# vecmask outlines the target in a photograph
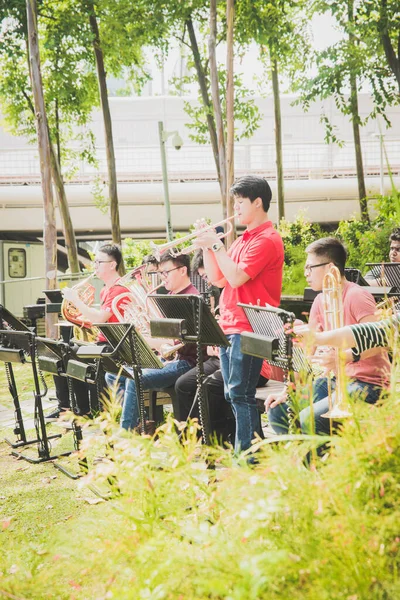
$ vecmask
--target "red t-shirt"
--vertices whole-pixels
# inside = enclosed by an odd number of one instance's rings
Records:
[[[112,311],[112,304],[114,299],[121,294],[129,292],[128,288],[117,283],[116,283],[109,288],[103,288],[100,292],[100,309],[111,313],[107,323],[115,323],[119,322],[117,317]],[[100,331],[97,341],[100,342],[105,342],[107,341],[104,335]]]
[[[273,227],[272,222],[269,221],[252,230],[246,230],[243,235],[236,240],[229,249],[228,254],[240,268],[250,276],[249,280],[238,288],[232,288],[228,282],[222,293],[219,304],[220,310],[220,316],[219,323],[225,334],[236,334],[245,331],[253,331],[242,308],[238,307],[238,303],[254,304],[278,306],[280,302],[284,256],[284,250],[281,236]]]
[[[359,323],[362,319],[375,313],[376,309],[376,304],[374,299],[367,287],[363,287],[347,281],[343,281],[342,290],[343,315],[344,325],[353,325]],[[355,379],[382,387],[388,386],[388,375],[390,371],[390,365],[386,351],[383,348],[379,353],[369,358],[359,360],[361,361],[347,363],[345,369],[346,375],[350,378]],[[315,328],[319,325],[323,330],[325,329],[323,305],[323,295],[319,294],[315,299],[311,308],[309,322],[311,327]]]

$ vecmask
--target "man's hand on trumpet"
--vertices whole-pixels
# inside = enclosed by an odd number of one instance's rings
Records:
[[[214,229],[209,229],[204,227],[198,229],[198,234],[194,241],[194,246],[197,248],[207,249],[212,247],[212,245],[221,242],[220,238]],[[204,229],[204,231],[201,230]]]

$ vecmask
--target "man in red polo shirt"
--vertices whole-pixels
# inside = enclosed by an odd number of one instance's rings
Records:
[[[253,331],[243,310],[237,303],[267,304],[277,307],[280,302],[284,256],[283,243],[279,234],[274,228],[268,217],[268,212],[272,195],[270,187],[264,178],[256,176],[246,176],[237,180],[231,188],[231,193],[235,200],[235,211],[241,224],[246,225],[245,233],[234,242],[228,252],[215,232],[208,230],[198,236],[196,243],[198,247],[203,248],[204,264],[209,281],[214,285],[224,288],[220,300],[220,325],[230,342],[230,347],[222,350],[220,356],[226,399],[231,403],[236,422],[235,452],[245,450],[250,447],[255,434],[261,434],[260,421],[255,398],[256,388],[262,365],[262,359],[242,354],[240,336],[243,331]]]

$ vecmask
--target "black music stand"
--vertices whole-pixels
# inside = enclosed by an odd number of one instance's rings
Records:
[[[265,359],[270,365],[279,367],[284,370],[284,383],[286,384],[290,382],[294,372],[312,373],[311,367],[301,347],[293,344],[293,325],[296,318],[294,314],[278,308],[249,305],[238,303],[243,309],[254,331],[241,333],[241,349],[243,353]],[[295,418],[294,410],[290,417]]]
[[[17,439],[13,442],[5,437],[5,441],[13,448],[20,447],[39,442],[36,439],[28,441],[26,435],[22,414],[13,368],[13,364],[26,363],[26,357],[24,353],[21,349],[16,349],[5,346],[7,340],[0,340],[0,361],[4,361],[7,380],[10,393],[13,399],[15,419],[15,426],[13,432]],[[18,319],[9,311],[4,306],[0,305],[0,329],[5,331],[7,327],[17,331],[31,331],[28,327]]]
[[[350,267],[346,267],[344,270],[346,279],[351,282],[361,286],[369,286],[369,284],[364,278],[362,275],[360,270],[356,268]]]
[[[133,324],[127,323],[102,323],[94,325],[99,328],[108,341],[112,348],[111,353],[106,346],[82,346],[78,349],[77,356],[80,358],[98,358],[102,360],[112,360],[115,364],[120,366],[124,371],[124,375],[134,379],[136,387],[139,406],[140,424],[141,433],[145,434],[145,419],[144,396],[143,388],[141,380],[141,373],[143,368],[161,369],[163,366],[162,362],[158,359],[143,337]],[[108,371],[107,363],[103,366]]]
[[[383,263],[366,263],[366,266],[370,268],[373,276],[376,280],[378,285],[381,287],[386,287],[397,288],[394,290],[389,288],[388,292],[400,292],[400,263],[395,263],[385,262]]]
[[[78,409],[75,399],[71,383],[70,378],[67,374],[67,366],[70,359],[76,356],[72,348],[68,343],[47,338],[36,337],[37,347],[37,355],[39,368],[43,371],[48,372],[54,375],[68,378],[67,379],[70,409],[75,415]],[[83,439],[81,426],[77,422],[75,418],[72,419],[72,427],[74,442],[74,450],[79,452],[81,443]],[[58,463],[54,463],[54,466],[72,479],[77,479],[82,475],[74,473]],[[87,473],[88,469],[86,457],[83,457],[79,463],[83,474]],[[71,454],[72,450],[69,452],[62,455],[64,456]]]
[[[197,295],[153,295],[148,296],[165,318],[150,320],[151,333],[153,337],[177,338],[187,343],[194,343],[196,347],[197,388],[195,398],[198,402],[200,419],[204,443],[208,444],[210,441],[211,431],[208,402],[204,383],[205,377],[203,365],[203,345],[228,347],[230,344],[202,297]]]
[[[70,453],[65,453],[57,455],[51,455],[51,447],[48,440],[60,438],[61,434],[48,436],[45,423],[42,403],[42,398],[47,394],[47,386],[38,368],[37,359],[37,354],[36,335],[29,331],[20,331],[2,330],[0,333],[0,338],[2,342],[6,347],[19,350],[25,354],[30,360],[34,381],[35,388],[33,392],[34,396],[34,422],[37,438],[27,443],[30,444],[36,443],[38,448],[38,458],[36,459],[13,450],[11,454],[35,464],[55,459],[59,456],[67,455]],[[41,391],[39,377],[41,377],[43,386],[43,392]]]

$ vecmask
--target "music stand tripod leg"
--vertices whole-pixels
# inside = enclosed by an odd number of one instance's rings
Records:
[[[196,302],[197,314],[197,330],[196,353],[196,371],[197,385],[196,394],[198,398],[199,413],[203,436],[204,443],[208,445],[210,442],[211,437],[210,432],[210,425],[209,408],[204,385],[205,375],[204,370],[203,351],[201,339],[202,313],[203,304],[200,300]]]
[[[13,400],[15,412],[15,427],[13,432],[17,438],[17,442],[13,442],[7,438],[5,438],[5,442],[13,448],[17,448],[26,445],[38,442],[38,439],[27,441],[26,435],[18,393],[17,387],[13,370],[12,363],[5,363],[5,367],[9,390]]]
[[[49,442],[49,440],[61,438],[62,434],[57,434],[48,436],[47,433],[42,403],[42,399],[36,362],[36,352],[34,335],[30,334],[29,338],[30,350],[30,356],[35,387],[34,392],[34,419],[37,438],[36,442],[38,447],[38,458],[36,459],[18,452],[14,451],[11,454],[16,457],[21,458],[33,464],[36,464],[52,460],[57,456],[51,456]],[[71,454],[69,452],[60,454],[60,456]],[[44,393],[48,392],[46,387],[46,389]]]

